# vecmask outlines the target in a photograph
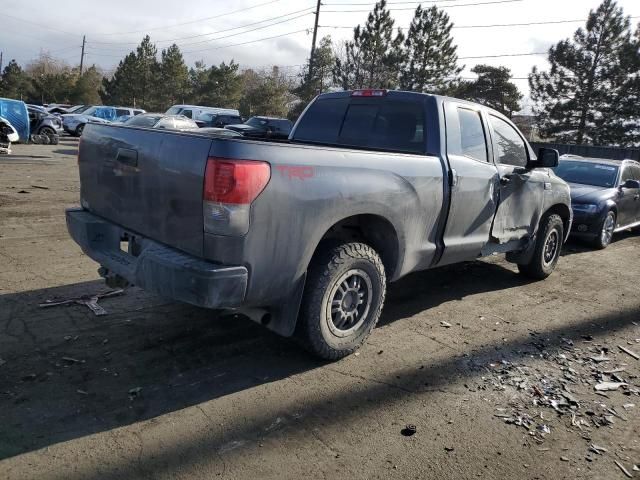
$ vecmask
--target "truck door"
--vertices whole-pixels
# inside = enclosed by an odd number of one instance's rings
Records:
[[[524,169],[531,153],[527,144],[517,129],[507,120],[492,114],[488,114],[493,147],[494,160],[500,174],[499,187],[499,202],[491,232],[492,240],[500,244],[522,239],[531,235],[536,231],[542,212],[546,182],[549,182],[548,172],[543,169]]]
[[[488,242],[491,226],[497,206],[498,170],[491,160],[488,127],[479,107],[466,104],[446,101],[444,105],[445,112],[447,156],[451,174],[449,181],[451,191],[450,206],[443,238],[444,251],[437,265],[449,264],[478,257],[484,245]]]

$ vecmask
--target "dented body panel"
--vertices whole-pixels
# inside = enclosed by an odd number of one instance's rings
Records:
[[[492,131],[485,107],[442,97],[404,92],[389,92],[384,99],[349,99],[349,91],[319,96],[306,110],[294,127],[288,143],[226,138],[205,138],[192,132],[171,132],[110,125],[86,125],[79,154],[82,206],[94,218],[68,213],[68,222],[92,222],[116,236],[126,232],[128,237],[139,237],[138,245],[154,244],[157,259],[158,243],[176,252],[184,265],[184,254],[194,257],[193,269],[207,262],[214,267],[246,272],[234,279],[233,293],[243,292],[241,301],[224,302],[224,307],[268,309],[272,316],[267,326],[284,336],[292,334],[309,262],[322,240],[366,226],[369,241],[380,251],[391,281],[411,272],[475,258],[495,252],[522,254],[531,246],[542,214],[559,203],[570,213],[569,188],[547,169],[520,169],[498,164],[492,143]],[[313,115],[314,103],[327,99],[349,109],[352,102],[365,109],[379,101],[420,108],[422,129],[414,128],[407,137],[413,151],[395,151],[325,144],[302,138],[306,115]],[[271,173],[266,187],[251,204],[248,231],[244,236],[217,235],[203,232],[202,184],[208,157],[268,162]],[[487,149],[481,161],[459,151],[461,133],[467,126],[448,114],[453,109],[471,110],[482,119],[482,137]],[[110,270],[109,255],[92,250],[90,226],[73,224],[70,229],[87,254]],[[219,298],[214,295],[195,295],[193,290],[188,298],[173,298],[201,305],[192,298]],[[152,286],[163,279],[155,279],[148,288],[163,294],[171,290]],[[198,276],[215,279],[220,276],[210,269]],[[536,160],[524,138],[527,152],[525,161]],[[163,251],[161,259],[172,257]],[[388,128],[399,130],[390,122]]]

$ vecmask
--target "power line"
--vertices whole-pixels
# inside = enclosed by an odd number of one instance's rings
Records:
[[[526,56],[547,55],[549,52],[532,52],[530,53],[521,53],[507,54],[487,55],[471,56],[457,57],[460,59],[471,59],[492,58],[513,57]]]
[[[291,12],[255,22],[250,23],[234,27],[207,33],[171,39],[158,40],[154,43],[176,42],[176,41],[189,39],[218,34],[243,28],[267,22],[303,12],[311,13],[314,7],[307,7],[307,8]],[[96,45],[138,45],[140,42],[100,42],[92,41],[88,43]]]
[[[38,26],[42,28],[51,30],[60,33],[76,37],[78,37],[78,34],[64,31],[42,24],[27,20],[4,13],[0,13],[0,16],[2,16],[14,19],[22,22],[27,23]]]
[[[181,48],[186,46],[197,45],[241,35],[255,31],[267,28],[284,23],[298,19],[304,17],[308,15],[313,12],[307,12],[300,15],[286,19],[266,25],[243,31],[208,39],[195,42],[187,43],[179,45]],[[113,52],[113,50],[107,50],[109,49],[103,51],[109,51]],[[96,48],[95,46],[90,48]],[[99,48],[95,50],[101,50]]]
[[[477,3],[457,4],[440,6],[439,8],[450,8],[459,7],[478,6],[509,3],[525,1],[523,0],[496,0],[492,1]],[[370,9],[366,10],[325,10],[324,13],[349,13],[366,12],[370,12]],[[389,11],[393,11],[414,10],[414,7],[394,8],[393,7],[388,9]]]
[[[216,15],[192,20],[190,21],[158,27],[146,28],[142,30],[123,32],[117,32],[102,34],[97,34],[98,37],[103,36],[122,35],[138,33],[146,33],[150,31],[162,30],[191,24],[219,18],[237,13],[239,13],[281,1],[282,0],[271,0],[256,5],[239,9]]]

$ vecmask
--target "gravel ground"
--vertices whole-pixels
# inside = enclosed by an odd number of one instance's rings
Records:
[[[63,210],[78,203],[79,186],[75,157],[77,139],[64,138],[59,146],[14,146],[13,155],[0,157],[0,471],[5,479],[215,478],[248,479],[350,478],[455,479],[467,478],[614,479],[640,476],[633,466],[640,463],[640,362],[618,347],[640,354],[640,236],[622,233],[606,251],[592,251],[577,243],[569,243],[555,273],[547,281],[530,283],[499,256],[411,275],[392,285],[380,324],[358,354],[335,363],[318,362],[289,342],[240,317],[219,314],[155,297],[135,288],[100,302],[109,315],[97,317],[83,305],[38,308],[40,302],[108,291],[97,277],[96,267],[67,236]],[[597,393],[595,386],[607,382],[624,383],[615,390]]]

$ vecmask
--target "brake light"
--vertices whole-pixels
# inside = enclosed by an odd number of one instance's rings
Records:
[[[205,174],[204,195],[204,200],[208,201],[235,204],[250,204],[260,194],[267,184],[270,178],[270,167],[268,163],[260,161],[242,160],[236,160],[210,157],[207,162]]]
[[[364,89],[362,90],[354,90],[351,94],[352,97],[384,97],[387,93],[387,89]]]
[[[270,179],[270,164],[260,161],[240,160],[210,157],[207,162],[205,173],[203,195],[203,216],[205,232],[220,235],[237,236],[247,234],[249,226],[251,204],[265,188]]]

